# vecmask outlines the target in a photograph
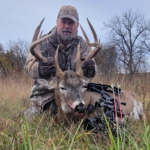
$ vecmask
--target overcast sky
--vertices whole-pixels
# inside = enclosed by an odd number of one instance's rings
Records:
[[[147,20],[150,20],[150,0],[0,0],[0,42],[5,46],[10,40],[15,41],[19,38],[24,40],[31,41],[35,30],[41,20],[45,17],[45,20],[42,26],[42,30],[46,33],[50,31],[56,24],[56,20],[58,12],[61,6],[66,5],[71,5],[77,8],[79,15],[79,23],[83,26],[89,37],[92,42],[93,38],[91,32],[87,23],[86,18],[89,18],[103,44],[106,40],[107,35],[106,31],[102,30],[104,20],[105,22],[117,15],[121,16],[123,12],[132,9],[133,11],[137,11],[142,12]],[[78,34],[82,36],[80,28]]]

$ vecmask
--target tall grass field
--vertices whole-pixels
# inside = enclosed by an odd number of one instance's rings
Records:
[[[31,78],[29,78],[24,75],[10,75],[6,77],[1,75],[0,80],[0,150],[56,150],[54,149],[61,150],[150,150],[150,74],[139,74],[131,79],[128,78],[128,75],[118,74],[120,75],[107,76],[97,75],[92,82],[104,84],[115,84],[119,83],[122,89],[129,90],[135,93],[140,97],[141,101],[144,105],[144,111],[147,119],[134,122],[133,123],[129,122],[127,123],[127,127],[123,129],[117,128],[118,132],[117,131],[118,135],[114,137],[109,127],[109,124],[106,119],[108,131],[104,132],[94,133],[92,131],[88,131],[84,130],[82,125],[82,121],[76,124],[63,125],[52,124],[52,119],[49,115],[45,114],[42,115],[32,122],[28,123],[23,117],[15,118],[16,114],[30,107],[30,95],[31,87],[33,82]]]

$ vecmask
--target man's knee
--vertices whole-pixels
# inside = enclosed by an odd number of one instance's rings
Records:
[[[22,112],[24,113],[22,113],[26,120],[31,120],[35,119],[35,117],[39,116],[41,113],[41,107],[35,106],[37,105],[32,105],[31,107],[24,111]]]

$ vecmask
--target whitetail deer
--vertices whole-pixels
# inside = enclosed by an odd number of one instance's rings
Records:
[[[56,67],[56,72],[57,82],[53,82],[53,81],[54,80],[48,81],[50,88],[52,85],[55,89],[55,100],[58,107],[58,112],[56,118],[59,123],[63,122],[67,120],[72,120],[74,121],[79,120],[84,117],[85,117],[88,104],[93,104],[101,98],[101,94],[92,92],[89,92],[84,90],[84,86],[92,80],[83,76],[83,75],[81,66],[83,62],[81,62],[80,57],[80,45],[78,45],[77,60],[77,65],[76,72],[74,72],[70,70],[63,72],[62,71],[59,66],[58,61],[58,55],[59,45],[56,51],[55,56],[54,63]],[[126,106],[122,106],[123,114],[127,117],[131,115],[135,121],[136,120],[139,119],[143,114],[143,106],[135,94],[132,93],[127,91],[121,91],[125,94],[121,96],[121,102],[126,102]],[[44,37],[37,40],[40,28],[43,21],[40,24],[37,28],[34,35],[32,43],[30,47],[30,51],[35,57],[38,61],[46,61],[48,60],[44,57],[43,57],[40,51],[38,44],[39,44],[44,40],[50,36],[51,35],[48,35]],[[96,43],[90,43],[90,42],[85,32],[81,26],[81,28],[84,35],[89,45],[89,55],[84,61],[92,59],[97,53],[101,48],[100,40],[98,43],[97,35],[93,27],[89,21],[88,22],[94,36],[95,42]],[[90,115],[92,116],[95,115],[99,115],[101,116],[103,114],[102,109],[99,108],[99,110]],[[92,50],[91,46],[95,46],[94,50]],[[35,46],[37,46],[36,50]]]

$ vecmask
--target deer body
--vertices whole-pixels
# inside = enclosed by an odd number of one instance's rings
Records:
[[[69,121],[70,123],[71,121],[75,122],[79,121],[87,115],[85,110],[89,104],[95,105],[96,101],[98,102],[102,97],[100,93],[94,92],[84,91],[83,86],[82,77],[72,71],[66,71],[65,74],[58,83],[58,84],[55,91],[55,100],[58,107],[58,112],[56,117],[58,122],[60,123]],[[143,115],[143,108],[142,104],[137,96],[131,92],[127,91],[122,91],[123,93],[120,98],[121,102],[125,102],[127,106],[122,105],[121,108],[125,117],[134,120],[139,120]],[[102,108],[98,107],[96,111],[90,115],[91,118],[101,116],[103,115]],[[78,113],[76,110],[76,106],[77,108],[80,104],[81,106],[81,110],[82,108],[84,109],[83,113]],[[113,93],[107,93],[112,97],[113,97]],[[117,95],[115,99],[119,99]]]

